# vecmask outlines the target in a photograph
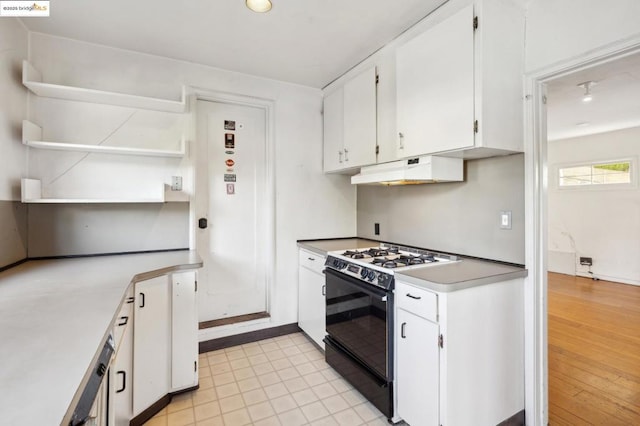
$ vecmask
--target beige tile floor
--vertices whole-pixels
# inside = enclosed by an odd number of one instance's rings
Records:
[[[310,425],[341,425],[350,426],[365,425],[388,426],[387,419],[324,361],[324,355],[301,332],[216,351],[200,354],[200,389],[174,397],[171,403],[148,422],[144,426],[203,426],[280,425],[287,426]]]

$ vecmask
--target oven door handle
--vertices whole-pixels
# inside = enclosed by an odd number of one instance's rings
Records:
[[[329,284],[329,276],[340,280],[352,286],[357,288],[361,291],[369,295],[374,297],[382,302],[387,302],[389,293],[384,289],[371,284],[364,283],[348,275],[333,270],[333,269],[325,268],[325,274],[327,277],[327,284]],[[332,286],[327,285],[328,289]]]

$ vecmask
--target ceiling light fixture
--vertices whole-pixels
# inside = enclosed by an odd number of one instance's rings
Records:
[[[272,7],[272,4],[270,0],[245,0],[246,6],[251,10],[255,12],[262,13],[270,11]]]
[[[592,101],[593,97],[593,96],[591,92],[591,88],[596,84],[598,84],[594,81],[587,81],[576,85],[584,89],[584,94],[582,98],[582,101],[586,103]]]

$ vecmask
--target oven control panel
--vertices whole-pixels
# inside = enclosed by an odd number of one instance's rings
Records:
[[[387,289],[391,289],[393,282],[393,275],[388,273],[382,272],[354,263],[341,259],[329,255],[324,265],[330,268],[355,278],[361,281],[368,283]]]

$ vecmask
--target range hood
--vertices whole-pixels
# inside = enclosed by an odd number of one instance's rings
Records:
[[[387,185],[397,185],[463,181],[463,159],[459,158],[455,158],[431,156],[421,156],[419,157],[369,166],[361,168],[360,173],[351,177],[351,184]]]

